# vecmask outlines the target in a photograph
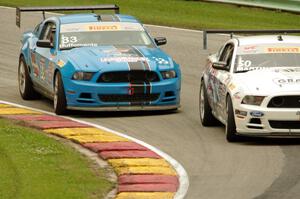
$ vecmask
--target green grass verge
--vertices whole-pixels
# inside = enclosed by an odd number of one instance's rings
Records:
[[[85,199],[104,198],[112,188],[113,184],[104,178],[104,170],[96,169],[92,162],[69,146],[61,143],[35,130],[23,127],[17,126],[6,120],[0,119],[0,198],[7,199],[60,199]]]
[[[125,0],[88,0],[84,1],[68,0],[63,1],[57,0],[48,1],[28,0],[13,0],[9,1],[5,0],[0,0],[0,5],[11,6],[35,6],[58,5],[84,5],[107,4],[115,3],[119,5],[123,14],[129,14],[138,17],[142,22],[146,23],[171,26],[178,27],[198,29],[216,28],[218,29],[223,28],[228,29],[232,28],[245,29],[263,29],[288,28],[299,29],[300,25],[300,15],[298,15],[287,13],[283,13],[255,8],[238,7],[236,6],[212,3],[207,3],[195,1],[173,0]]]

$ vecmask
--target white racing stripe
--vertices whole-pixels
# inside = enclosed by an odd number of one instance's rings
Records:
[[[140,140],[127,135],[113,130],[103,126],[84,121],[72,118],[73,117],[63,116],[59,116],[57,117],[61,117],[75,121],[80,123],[89,125],[103,130],[108,131],[114,134],[128,139],[139,144],[144,146],[149,149],[153,151],[162,157],[170,163],[176,171],[178,175],[179,179],[179,188],[176,194],[175,195],[175,199],[183,199],[185,196],[188,190],[189,185],[189,181],[187,173],[181,164],[173,158],[167,154],[157,148],[146,143]],[[57,116],[57,115],[51,112],[46,111],[26,106],[14,103],[1,100],[0,99],[0,103],[3,103],[11,105],[22,108],[26,108],[31,110],[40,112],[51,115]]]

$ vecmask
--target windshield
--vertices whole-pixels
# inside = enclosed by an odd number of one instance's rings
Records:
[[[242,72],[252,70],[258,70],[267,69],[273,67],[300,67],[300,46],[289,45],[285,45],[281,46],[275,45],[277,46],[245,46],[239,47],[237,51],[237,55],[235,61],[235,67],[234,72]]]
[[[61,25],[60,37],[60,41],[59,45],[61,50],[73,48],[78,47],[83,47],[87,46],[92,47],[108,45],[134,45],[138,46],[140,45],[154,47],[152,41],[144,29],[141,25],[137,23],[133,23],[115,22],[116,23],[108,22],[95,22],[91,23],[85,23],[65,24]]]

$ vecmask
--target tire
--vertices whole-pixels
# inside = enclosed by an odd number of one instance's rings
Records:
[[[67,113],[67,111],[66,98],[63,84],[60,72],[57,72],[55,76],[54,85],[54,97],[53,101],[54,107],[54,112],[58,115],[63,115]]]
[[[34,90],[32,81],[29,74],[28,68],[25,62],[23,57],[21,56],[19,60],[18,74],[18,78],[19,92],[21,96],[24,100],[31,100],[36,99],[40,97],[40,94],[38,93]]]
[[[236,142],[240,141],[240,136],[237,135],[236,128],[234,113],[231,97],[229,95],[227,98],[226,108],[227,110],[227,121],[225,127],[225,132],[226,138],[228,142]]]
[[[202,80],[201,82],[199,96],[199,107],[200,119],[203,126],[217,126],[219,123],[219,121],[213,116],[211,107],[210,106],[208,100],[207,94],[205,88],[204,81]]]

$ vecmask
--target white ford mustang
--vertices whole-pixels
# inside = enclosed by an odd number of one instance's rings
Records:
[[[268,136],[300,136],[300,37],[296,36],[282,36],[254,36],[239,38],[234,38],[226,42],[217,54],[209,56],[207,64],[201,78],[199,102],[200,116],[203,126],[214,126],[218,120],[225,125],[225,131],[227,140],[231,142],[239,140],[239,135]]]

